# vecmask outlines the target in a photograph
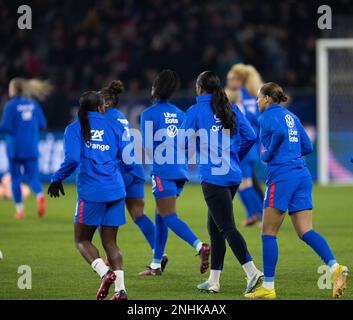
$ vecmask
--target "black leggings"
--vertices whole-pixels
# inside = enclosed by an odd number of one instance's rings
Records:
[[[216,270],[222,270],[223,266],[226,249],[225,239],[227,241],[237,259],[240,263],[242,265],[249,261],[249,256],[246,243],[244,239],[237,229],[235,224],[233,212],[233,199],[236,193],[238,186],[225,187],[203,182],[202,185],[203,194],[208,207],[208,230],[211,240],[211,269]]]

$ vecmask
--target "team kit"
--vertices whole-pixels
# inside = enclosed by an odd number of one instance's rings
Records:
[[[298,236],[329,266],[333,286],[332,298],[340,298],[346,288],[348,268],[340,264],[323,236],[313,229],[312,177],[305,163],[305,156],[314,151],[311,142],[299,118],[284,106],[288,98],[281,86],[272,82],[263,83],[259,75],[255,84],[249,82],[257,72],[253,66],[237,64],[228,72],[226,89],[214,71],[205,71],[198,75],[196,82],[196,102],[184,112],[170,101],[179,86],[179,77],[175,71],[168,69],[161,71],[154,80],[151,89],[152,105],[141,113],[139,130],[131,128],[128,120],[119,109],[119,99],[124,90],[123,81],[115,80],[96,91],[87,91],[80,96],[77,117],[66,127],[64,135],[64,161],[52,178],[47,193],[53,198],[65,195],[63,180],[76,173],[77,200],[74,218],[74,237],[77,250],[102,280],[95,296],[98,301],[106,299],[112,286],[111,300],[128,300],[128,295],[124,276],[122,252],[117,243],[118,230],[126,223],[125,209],[143,234],[152,251],[150,265],[139,273],[139,277],[161,277],[168,264],[168,257],[165,253],[169,230],[175,234],[195,251],[199,258],[199,270],[202,274],[210,270],[207,281],[195,285],[195,289],[210,293],[221,293],[220,282],[227,246],[244,271],[246,282],[243,294],[246,299],[276,299],[275,274],[279,255],[277,234],[287,211]],[[15,78],[9,84],[9,101],[5,107],[0,130],[7,135],[7,148],[15,207],[15,219],[24,219],[25,213],[21,190],[21,171],[23,166],[32,190],[37,196],[39,216],[44,216],[46,209],[46,202],[39,178],[38,161],[38,147],[39,131],[46,127],[46,121],[39,102],[30,95],[30,80]],[[197,165],[204,200],[207,206],[207,226],[209,239],[201,239],[177,213],[178,198],[188,180],[188,168],[191,163]],[[257,267],[245,240],[234,222],[233,199],[237,193],[248,214],[242,226],[261,225],[262,255],[262,271]],[[155,216],[153,222],[145,213],[145,166],[150,166],[153,196],[155,201]],[[266,193],[262,193],[261,187],[254,176],[255,166],[260,159],[267,167]],[[98,232],[105,252],[102,256],[91,240]]]

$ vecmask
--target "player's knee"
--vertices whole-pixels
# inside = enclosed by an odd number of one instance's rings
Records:
[[[304,235],[308,233],[310,231],[314,229],[310,228],[305,228],[307,229],[300,230],[296,230],[298,236],[302,241],[306,242],[306,239],[304,239]]]
[[[231,234],[238,233],[238,231],[235,225],[228,225],[226,224],[224,225],[219,228],[220,232],[224,238],[226,238],[230,236]]]
[[[102,240],[102,244],[105,251],[118,250],[119,252],[118,246],[117,248],[116,241],[114,240],[108,240],[104,239],[106,240]]]
[[[144,208],[145,204],[144,199],[135,199],[132,201],[127,202],[127,207],[130,215],[134,220],[140,217],[144,214]]]
[[[76,247],[80,252],[84,251],[87,246],[90,242],[88,240],[80,239],[75,239],[75,243]]]
[[[278,232],[278,227],[273,225],[267,225],[263,224],[262,227],[262,235],[267,235],[276,236]]]

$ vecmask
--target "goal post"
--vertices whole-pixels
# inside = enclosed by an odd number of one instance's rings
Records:
[[[353,38],[341,39],[318,39],[316,45],[316,74],[317,96],[317,105],[316,110],[317,114],[318,140],[318,182],[322,185],[327,185],[332,182],[347,183],[353,183],[353,171],[348,167],[347,156],[340,156],[340,150],[345,147],[340,146],[337,139],[344,138],[344,132],[350,132],[353,136],[353,118],[348,119],[346,118],[353,115]],[[346,145],[346,149],[351,149],[353,154],[352,142]],[[332,147],[331,143],[337,146],[335,151]],[[348,121],[351,125],[349,129]]]

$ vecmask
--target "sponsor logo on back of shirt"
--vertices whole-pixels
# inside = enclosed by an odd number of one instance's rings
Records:
[[[246,110],[246,111],[255,115],[257,114],[257,108],[256,101],[253,99],[245,99],[243,102],[244,107]]]
[[[93,141],[97,141],[102,142],[103,140],[104,130],[91,130],[91,140]]]
[[[164,112],[163,114],[165,118],[165,123],[168,124],[178,124],[179,122],[178,117],[177,119],[177,115],[176,113]]]
[[[175,125],[171,125],[167,127],[167,135],[172,138],[176,136],[178,132],[178,128]]]
[[[285,117],[285,119],[288,129],[289,142],[295,143],[299,142],[298,135],[298,131],[294,128],[295,126],[295,121],[293,117],[291,115],[287,114]]]
[[[216,115],[214,115],[214,119],[216,123],[215,125],[212,125],[211,129],[214,133],[215,132],[222,130],[222,124],[218,124],[222,122],[221,121]]]
[[[118,121],[122,124],[126,126],[130,124],[129,123],[127,119],[125,119],[117,118],[117,122]]]
[[[21,113],[21,117],[23,121],[31,121],[33,117],[34,104],[20,104],[16,106],[17,111]]]
[[[286,125],[287,123],[288,128],[293,128],[295,126],[295,122],[292,116],[288,114],[285,117]]]
[[[92,129],[91,132],[91,141],[86,142],[86,146],[94,150],[106,151],[110,150],[110,146],[108,145],[92,143],[92,141],[103,142],[103,140],[104,130],[96,130]]]

